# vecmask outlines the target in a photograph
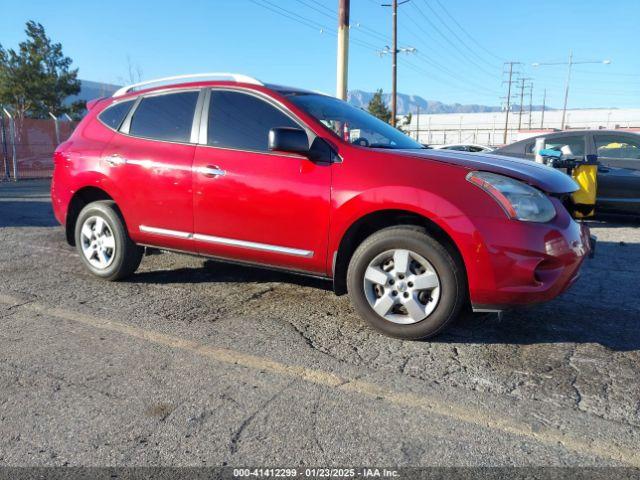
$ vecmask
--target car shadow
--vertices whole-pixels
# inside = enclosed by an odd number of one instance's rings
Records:
[[[582,277],[569,291],[551,302],[517,310],[508,311],[500,316],[493,314],[464,318],[453,325],[446,331],[430,342],[482,344],[508,344],[521,345],[547,343],[596,343],[617,351],[640,350],[640,243],[631,243],[622,239],[617,242],[598,242],[596,257],[585,264]],[[265,283],[282,283],[321,289],[330,292],[332,288],[331,281],[257,267],[236,265],[206,259],[203,267],[160,270],[137,273],[127,281],[137,283],[240,283],[244,282]],[[58,226],[53,216],[50,202],[40,198],[12,199],[0,197],[0,227],[47,227]],[[639,225],[632,221],[608,223],[593,220],[590,225],[596,228],[635,227]]]
[[[175,269],[157,270],[137,273],[127,281],[135,283],[158,283],[163,284],[186,283],[240,283],[244,282],[257,283],[285,283],[331,291],[333,286],[329,280],[283,271],[267,269],[260,266],[242,265],[207,259],[202,267],[186,267]]]
[[[477,314],[466,316],[453,324],[442,334],[426,341],[439,343],[502,344],[521,345],[563,343],[590,343],[599,344],[615,351],[631,351],[640,350],[640,303],[637,280],[640,276],[640,255],[640,243],[599,242],[596,258],[586,261],[581,277],[569,291],[550,302],[508,311],[501,314]],[[207,260],[203,267],[172,269],[141,272],[133,276],[129,281],[139,283],[281,283],[321,289],[330,292],[332,288],[331,281],[256,267]],[[623,268],[629,260],[632,269]]]

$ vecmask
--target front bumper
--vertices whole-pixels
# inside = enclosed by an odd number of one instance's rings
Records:
[[[481,244],[476,247],[476,265],[480,270],[480,277],[470,275],[470,295],[473,309],[477,311],[503,310],[511,307],[528,305],[551,300],[565,291],[579,278],[580,268],[586,257],[592,255],[595,250],[595,237],[591,237],[589,229],[585,224],[575,222],[562,207],[555,221],[545,224],[526,223],[515,221],[501,222],[495,219],[482,219],[477,226]]]

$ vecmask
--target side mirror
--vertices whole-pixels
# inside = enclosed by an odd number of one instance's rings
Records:
[[[310,150],[309,145],[309,140],[307,134],[304,130],[298,128],[283,127],[273,128],[269,131],[268,144],[269,151],[279,151],[292,153],[296,153],[307,156]]]
[[[316,137],[310,147],[306,131],[296,128],[282,127],[272,128],[269,132],[268,148],[272,151],[277,151],[293,153],[297,153],[305,156],[313,162],[320,164],[329,164],[335,161],[336,154],[332,146],[320,137]]]

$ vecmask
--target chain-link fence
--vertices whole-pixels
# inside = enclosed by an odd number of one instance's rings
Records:
[[[47,119],[16,119],[8,109],[2,109],[0,117],[0,155],[2,159],[0,178],[4,180],[16,180],[34,178],[46,178],[51,176],[53,171],[53,153],[58,144],[67,139],[71,134],[77,123],[68,118],[63,120],[55,118]]]

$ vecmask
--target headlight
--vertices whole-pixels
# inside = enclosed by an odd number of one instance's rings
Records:
[[[535,188],[514,179],[501,175],[487,172],[475,171],[467,175],[467,180],[481,188],[493,197],[504,210],[510,218],[532,222],[547,222],[554,218],[556,214],[553,204],[545,194]]]

